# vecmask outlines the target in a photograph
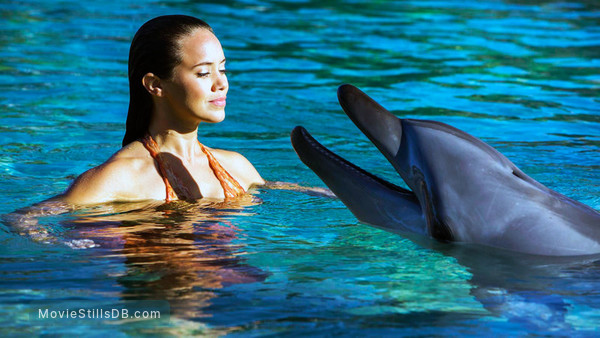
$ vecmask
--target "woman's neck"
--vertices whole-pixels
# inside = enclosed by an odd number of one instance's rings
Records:
[[[151,125],[149,129],[149,135],[153,138],[160,148],[161,152],[169,152],[191,163],[196,156],[194,155],[198,152],[197,128],[192,130],[183,132],[168,128],[157,128]]]
[[[155,100],[152,115],[152,119],[148,130],[151,136],[158,145],[162,152],[169,152],[189,162],[196,158],[195,154],[200,150],[198,146],[198,128],[200,121],[191,117],[183,118],[173,110],[166,100]]]

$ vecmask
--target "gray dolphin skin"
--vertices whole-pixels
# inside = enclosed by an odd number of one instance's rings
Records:
[[[319,143],[302,127],[297,127],[291,132],[292,144],[300,159],[321,178],[360,221],[415,239],[431,237],[443,242],[458,242],[475,244],[535,255],[556,256],[592,255],[600,253],[600,213],[590,207],[551,190],[525,174],[501,153],[479,139],[449,125],[434,121],[398,118],[354,86],[342,85],[338,90],[338,99],[343,109],[349,117],[389,161],[411,190],[406,190],[368,173],[333,153]]]

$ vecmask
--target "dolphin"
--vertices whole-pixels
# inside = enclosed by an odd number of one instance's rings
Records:
[[[360,221],[383,229],[401,234],[423,244],[423,237],[435,239],[439,242],[460,242],[528,254],[548,256],[578,256],[600,254],[600,214],[592,208],[548,188],[527,175],[502,154],[481,140],[447,124],[435,121],[398,118],[354,86],[346,84],[339,87],[338,98],[341,106],[348,116],[389,161],[410,189],[404,189],[371,174],[335,154],[319,143],[300,125],[291,132],[292,145],[301,160],[320,177]]]

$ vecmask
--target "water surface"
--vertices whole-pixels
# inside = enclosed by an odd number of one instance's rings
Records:
[[[236,150],[250,159],[265,178],[322,187],[321,181],[298,160],[289,143],[289,133],[295,125],[303,125],[329,148],[370,171],[399,183],[389,164],[343,114],[334,94],[339,84],[352,82],[399,116],[439,120],[464,130],[493,145],[538,182],[600,210],[600,7],[596,1],[208,1],[86,2],[65,0],[6,2],[0,3],[0,173],[2,214],[30,205],[62,192],[78,174],[103,162],[120,147],[128,103],[127,58],[131,37],[143,22],[157,15],[179,13],[199,16],[211,24],[225,47],[231,85],[225,123],[200,126],[201,141],[209,146]],[[508,335],[539,334],[592,335],[600,322],[599,265],[594,261],[563,262],[530,260],[457,246],[421,247],[406,239],[360,224],[340,201],[291,191],[256,190],[254,199],[232,204],[213,202],[171,205],[110,205],[71,214],[41,218],[39,223],[61,238],[92,238],[100,247],[76,251],[64,245],[44,245],[2,230],[0,234],[0,334],[69,334],[92,329],[103,335],[173,334],[286,335]],[[102,306],[124,301],[167,299],[173,312],[170,321],[106,323],[96,320],[72,323],[31,323],[27,312],[43,306],[89,302]]]

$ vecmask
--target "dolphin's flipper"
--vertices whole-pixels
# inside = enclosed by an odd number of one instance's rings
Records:
[[[373,175],[356,166],[330,151],[318,142],[302,127],[296,127],[291,134],[292,145],[301,160],[323,180],[360,221],[394,232],[407,233],[415,233],[427,236],[426,224],[418,201],[415,195],[410,191],[397,186]]]

